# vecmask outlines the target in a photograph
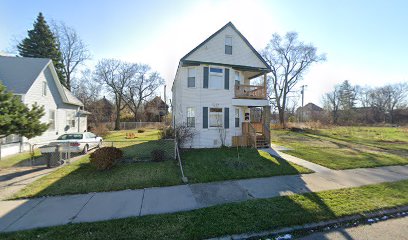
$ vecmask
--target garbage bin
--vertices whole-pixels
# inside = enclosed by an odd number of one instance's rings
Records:
[[[62,163],[60,148],[60,145],[56,145],[55,147],[55,151],[50,153],[47,153],[46,156],[47,163],[47,167],[50,168],[56,167],[61,165]]]

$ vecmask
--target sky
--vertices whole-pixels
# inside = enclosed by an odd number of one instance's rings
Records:
[[[12,53],[16,40],[24,39],[40,11],[48,22],[52,20],[64,22],[75,29],[92,52],[92,60],[87,62],[87,66],[93,67],[99,59],[114,58],[136,63],[146,63],[159,72],[166,82],[168,95],[170,90],[180,58],[228,22],[231,21],[258,51],[266,46],[273,33],[283,34],[289,31],[298,31],[300,40],[317,46],[318,52],[327,54],[327,61],[313,65],[305,74],[295,91],[300,89],[300,85],[307,85],[305,92],[305,103],[313,102],[321,106],[321,96],[332,89],[336,85],[347,79],[353,84],[371,87],[400,82],[408,82],[408,1],[385,0],[381,1],[373,0],[290,0],[270,1],[252,0],[248,1],[234,0],[160,0],[139,1],[135,0],[74,0],[66,1],[44,0],[0,0],[0,51]]]

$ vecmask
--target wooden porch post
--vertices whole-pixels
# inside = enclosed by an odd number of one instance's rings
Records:
[[[264,81],[263,85],[264,89],[264,97],[266,100],[267,96],[267,88],[266,90],[267,86],[267,75],[265,72],[264,77]]]

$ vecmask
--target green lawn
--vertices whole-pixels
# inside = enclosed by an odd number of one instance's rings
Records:
[[[240,203],[234,203],[222,205],[186,212],[138,217],[100,222],[75,224],[3,234],[0,234],[0,238],[5,239],[201,239],[231,234],[269,230],[284,227],[328,220],[355,214],[359,214],[381,209],[408,205],[408,180],[404,181],[366,186],[362,187],[336,190],[273,198],[252,200]]]
[[[291,148],[287,153],[324,166],[334,169],[344,169],[393,165],[399,165],[408,164],[408,128],[364,127],[334,127],[332,128],[313,130],[308,130],[304,132],[294,132],[287,130],[272,130],[271,133],[273,143]]]
[[[284,175],[304,173],[308,173],[311,171],[282,159],[274,158],[268,153],[251,148],[222,148],[220,149],[204,149],[188,150],[182,153],[181,157],[183,162],[184,171],[190,182],[205,182],[250,178],[265,177],[279,175]]]
[[[20,153],[5,157],[2,157],[1,161],[0,159],[0,168],[4,168],[17,166],[23,163],[23,162],[30,161],[31,157],[31,156],[29,152],[23,152],[25,153]],[[37,158],[41,156],[41,154],[39,150],[37,148],[34,153],[34,158]]]
[[[61,168],[43,177],[29,185],[15,195],[13,198],[25,198],[52,195],[60,195],[81,193],[96,192],[111,191],[127,189],[135,189],[147,187],[176,185],[181,183],[180,171],[175,161],[166,161],[157,163],[153,162],[129,163],[123,163],[119,164],[109,171],[96,171],[90,164],[87,156],[82,159]]]

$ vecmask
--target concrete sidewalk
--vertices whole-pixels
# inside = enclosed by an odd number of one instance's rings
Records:
[[[267,198],[298,193],[313,192],[366,185],[408,179],[408,166],[394,166],[364,169],[357,169],[338,171],[334,171],[315,164],[310,163],[301,159],[292,158],[288,160],[315,170],[315,173],[309,174],[284,176],[197,184],[181,185],[169,187],[151,188],[100,193],[94,193],[56,197],[50,197],[27,200],[5,201],[0,201],[0,231],[12,231],[81,222],[90,222],[129,217],[185,211],[212,206],[225,203],[245,201],[250,199]]]

